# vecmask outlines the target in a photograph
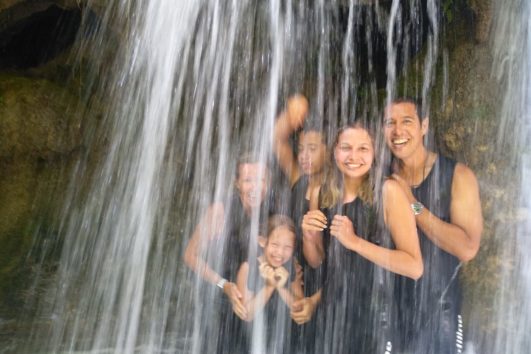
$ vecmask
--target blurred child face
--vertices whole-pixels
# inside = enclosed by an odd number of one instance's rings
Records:
[[[281,226],[274,229],[268,237],[264,250],[264,255],[268,264],[275,268],[279,267],[287,263],[292,258],[295,247],[295,234],[288,228],[284,226]]]
[[[298,151],[297,159],[302,172],[306,175],[312,175],[321,172],[326,156],[326,145],[323,143],[322,134],[316,131],[309,131],[305,132],[301,132],[299,136]]]
[[[367,130],[360,128],[348,128],[339,135],[337,144],[335,147],[334,153],[336,164],[338,168],[346,179],[358,179],[363,177],[370,171],[374,158],[374,149],[372,140]]]

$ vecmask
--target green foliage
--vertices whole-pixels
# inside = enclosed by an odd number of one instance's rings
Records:
[[[454,15],[453,10],[455,3],[454,5],[455,0],[444,0],[442,6],[442,10],[444,17],[448,23],[451,23],[453,21]]]

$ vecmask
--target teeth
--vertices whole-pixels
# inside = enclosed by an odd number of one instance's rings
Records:
[[[405,143],[409,140],[405,138],[401,138],[403,139],[395,139],[393,140],[393,144],[400,145]]]
[[[353,168],[358,168],[362,165],[360,164],[347,164],[348,167]]]

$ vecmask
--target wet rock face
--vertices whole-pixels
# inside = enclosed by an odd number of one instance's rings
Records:
[[[51,82],[41,79],[33,79],[15,76],[0,76],[0,132],[0,159],[10,159],[22,156],[27,156],[35,158],[46,159],[59,155],[67,154],[80,145],[80,119],[75,113],[74,109],[77,99],[60,87]]]
[[[76,37],[81,17],[80,1],[38,1],[0,0],[0,319],[15,313],[23,301],[23,289],[28,288],[25,283],[31,276],[31,261],[28,255],[38,229],[42,230],[44,225],[53,222],[52,212],[58,208],[57,201],[61,199],[66,183],[62,177],[68,174],[76,151],[81,147],[81,117],[79,113],[79,91],[65,81],[69,74],[58,71],[67,68],[68,51]]]
[[[469,0],[469,3],[476,16],[476,25],[475,38],[479,43],[483,43],[488,40],[492,21],[492,1],[476,0]]]

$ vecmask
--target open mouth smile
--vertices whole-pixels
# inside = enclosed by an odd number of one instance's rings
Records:
[[[393,139],[392,142],[395,146],[396,145],[400,146],[406,144],[409,140],[410,139],[404,138],[399,138],[397,139]]]

